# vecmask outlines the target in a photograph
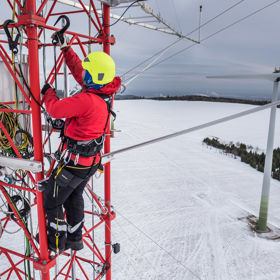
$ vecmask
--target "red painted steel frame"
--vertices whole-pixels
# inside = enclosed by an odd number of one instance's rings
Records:
[[[40,83],[39,68],[38,47],[38,43],[37,28],[39,27],[34,24],[30,24],[26,26],[28,39],[29,68],[30,84],[30,88],[36,100],[40,103]],[[41,118],[41,109],[32,97],[32,118],[33,128],[34,150],[34,159],[43,163],[42,135]],[[40,260],[43,262],[49,262],[49,257],[47,239],[45,218],[45,214],[43,206],[43,192],[37,192],[37,212],[39,224],[40,248]],[[30,0],[26,2],[26,9],[25,14],[34,15],[36,14],[36,0]],[[42,280],[49,280],[50,276],[49,271],[44,272],[46,273],[42,273]],[[36,174],[36,180],[39,181],[44,178],[44,174],[43,171]]]
[[[110,266],[106,274],[106,280],[111,280],[111,220],[109,219],[105,221],[105,253],[106,259]],[[111,166],[110,161],[105,167],[104,172],[105,170],[105,189],[104,193],[105,193],[104,197],[106,205],[106,207],[111,214]],[[109,38],[110,34],[110,7],[104,3],[103,8],[104,31],[106,38]],[[106,135],[104,149],[105,154],[110,152],[111,149],[110,144],[110,121],[108,124],[106,131]],[[103,47],[104,52],[110,55],[110,44],[108,40],[105,40]]]
[[[36,181],[30,172],[27,172],[30,177],[34,187],[13,185],[5,183],[0,181],[0,190],[8,202],[17,219],[16,224],[22,228],[34,249],[34,254],[39,257],[36,260],[33,255],[29,257],[23,255],[4,247],[0,247],[0,255],[5,255],[11,266],[3,272],[0,272],[0,278],[7,274],[7,279],[11,279],[13,271],[17,276],[19,280],[25,278],[25,273],[18,267],[25,260],[33,261],[33,267],[41,272],[41,280],[50,280],[50,269],[56,264],[56,258],[51,259],[48,249],[45,218],[43,206],[43,194],[37,191],[36,182],[44,178],[44,171],[36,173]],[[15,0],[16,5],[20,10],[22,14],[15,13],[18,22],[15,26],[22,26],[27,36],[27,41],[22,45],[28,48],[29,62],[29,72],[30,88],[36,100],[41,104],[40,89],[40,80],[38,51],[42,44],[38,41],[43,31],[38,27],[56,31],[60,29],[47,25],[48,20],[51,16],[63,14],[61,11],[53,13],[57,0],[54,0],[45,19],[38,15],[45,9],[48,0],[43,0],[40,6],[36,7],[36,0],[25,0],[25,7],[22,6],[19,0]],[[111,280],[111,221],[116,217],[115,213],[111,212],[111,168],[110,163],[105,165],[104,195],[105,204],[101,203],[89,186],[87,189],[100,209],[99,222],[92,227],[84,226],[83,240],[85,244],[97,257],[102,264],[106,266],[106,280]],[[11,66],[12,62],[7,52],[1,44],[8,44],[6,40],[0,40],[0,55],[10,73],[30,107],[30,110],[1,109],[2,112],[10,112],[27,114],[31,114],[32,118],[32,127],[34,143],[34,160],[38,161],[43,163],[43,145],[45,145],[49,138],[43,143],[42,134],[41,109],[35,100],[29,97],[27,93],[19,81],[19,72],[16,67],[15,74]],[[35,196],[34,204],[37,208],[40,242],[40,247],[37,248],[33,238],[25,227],[12,203],[8,201],[9,197],[7,196],[5,188],[11,188],[26,191],[28,191]],[[114,39],[110,34],[110,6],[103,4],[103,25],[102,25],[97,13],[93,0],[90,0],[96,21],[91,18],[91,22],[99,32],[98,38],[91,37],[83,34],[67,31],[66,33],[72,36],[70,44],[79,46],[83,54],[86,55],[83,45],[90,43],[102,43],[104,52],[110,55],[110,45],[114,43]],[[71,279],[70,272],[75,260],[83,275],[84,279],[93,279],[86,272],[81,262],[93,264],[93,261],[80,256],[75,252],[72,258],[65,263],[56,276],[62,276],[66,279]],[[89,234],[104,223],[105,231],[105,257],[102,256],[101,252]],[[3,131],[11,145],[17,157],[21,157],[20,153],[7,132],[2,122],[0,120],[0,127]],[[110,153],[110,123],[106,129],[106,138],[104,148],[104,153]],[[57,59],[57,72],[58,74],[64,60],[61,54]],[[11,218],[7,216],[0,221],[4,223],[3,228],[5,229]],[[52,83],[54,82],[54,67],[48,76],[48,80]],[[88,17],[89,15],[82,0],[78,0],[84,9],[79,13],[84,13]],[[15,262],[12,260],[12,256],[20,257],[21,261]],[[54,160],[47,175],[49,176],[54,166]],[[85,211],[85,214],[92,215],[98,215],[89,211]],[[69,15],[77,13],[77,11],[66,11]],[[96,275],[95,280],[100,279],[103,275]],[[13,8],[10,0],[6,0],[10,7]],[[66,251],[62,255],[69,256]],[[4,233],[0,232],[0,239]],[[12,104],[12,102],[4,102],[7,104]],[[44,46],[51,46],[49,43]],[[87,40],[82,42],[81,39]]]

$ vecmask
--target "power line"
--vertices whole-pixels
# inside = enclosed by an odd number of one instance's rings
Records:
[[[157,55],[157,57],[153,59],[151,63],[150,63],[139,72],[134,75],[128,79],[124,81],[124,85],[125,87],[140,75],[153,66],[156,62],[157,61],[158,61],[163,54],[169,50],[169,48],[170,48],[177,42],[173,43],[167,47]]]
[[[246,16],[245,16],[238,20],[224,27],[217,31],[202,39],[201,42],[203,42],[226,30],[231,27],[258,13],[271,6],[279,2],[280,2],[280,0],[277,0],[253,12]],[[150,68],[146,69],[147,70],[162,63],[170,58],[171,58],[191,48],[197,44],[193,44],[181,50],[166,58],[151,66]]]
[[[121,77],[122,77],[136,69],[147,62],[148,61],[159,55],[167,49],[171,48],[170,47],[175,45],[185,38],[182,38],[184,37],[180,38],[171,44],[164,48],[159,51],[152,56],[146,59],[124,73]],[[219,17],[223,15],[237,6],[247,0],[241,0],[223,11],[201,25],[197,28],[196,28],[186,35],[187,36],[188,36],[201,28],[207,25]],[[145,71],[151,68],[153,66],[151,65],[150,67],[145,70]],[[156,64],[154,64],[154,66],[160,64],[158,63]],[[133,77],[129,79],[129,80],[135,77],[133,75]],[[194,43],[192,46],[195,45]]]
[[[122,77],[131,72],[137,68],[142,65],[146,62],[150,60],[158,55],[159,55],[167,49],[171,47],[171,46],[176,44],[184,38],[180,38],[178,39],[174,42],[166,47],[162,49],[158,52],[156,53],[152,56],[141,62],[120,76]]]
[[[202,39],[201,42],[203,42],[226,30],[235,25],[262,11],[267,8],[279,2],[280,2],[280,0],[277,0],[255,11],[224,27],[217,31]],[[158,65],[175,56],[182,53],[196,45],[197,44],[193,44],[189,46],[188,46],[164,59],[163,59],[158,62],[153,64],[148,67],[145,68],[145,72],[146,71]],[[221,13],[216,16],[205,23],[205,24],[201,25],[201,27],[206,26],[204,25],[208,24],[218,17],[224,14],[241,3],[246,0],[241,0]],[[157,53],[143,62],[139,64],[135,67],[128,71],[126,74],[143,64],[157,55],[167,48],[171,47],[169,46]],[[197,28],[191,32],[186,35],[189,35],[199,29]],[[173,44],[175,44],[179,42],[179,41],[184,38],[180,38],[180,39],[174,42]],[[140,72],[143,73],[144,71]],[[133,76],[131,79],[134,78]]]
[[[149,140],[146,141],[141,143],[126,147],[103,155],[102,157],[103,161],[104,159],[112,159],[115,155],[126,152],[132,150],[159,142],[186,134],[206,128],[225,122],[245,116],[270,108],[274,106],[280,105],[280,100],[274,102],[247,110],[224,117],[215,120],[199,125],[189,128],[176,132],[166,135]]]
[[[178,26],[180,30],[181,34],[182,32],[182,30],[180,22],[177,11],[174,1],[175,0],[170,1],[172,2],[173,8],[175,15],[175,16],[177,20]],[[246,0],[242,0],[244,1]]]
[[[219,17],[223,15],[237,6],[243,2],[247,0],[242,0],[234,4],[220,13],[215,16],[198,27],[196,28],[186,35],[187,36],[188,36],[195,32],[201,28],[207,25]]]
[[[212,34],[208,36],[201,40],[204,41],[205,41],[219,33],[235,25],[252,16],[256,14],[273,5],[279,2],[280,2],[280,0],[277,0],[265,6],[264,7],[257,10],[246,16],[245,16],[242,18],[236,21],[231,24],[230,24],[214,33],[212,33]]]

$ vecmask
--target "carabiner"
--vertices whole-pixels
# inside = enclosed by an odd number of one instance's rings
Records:
[[[69,18],[65,15],[61,15],[56,21],[54,25],[55,26],[61,19],[65,19],[66,20],[66,24],[61,30],[56,32],[57,36],[61,39],[59,40],[63,40],[63,36],[66,31],[69,27],[70,26],[70,22]],[[58,42],[57,38],[53,38],[52,43],[54,45],[56,45]]]
[[[80,153],[76,154],[74,162],[75,167],[78,163],[79,159],[79,154]]]
[[[70,162],[72,156],[72,152],[68,151],[67,150],[68,153],[67,154],[65,153],[64,159],[64,163],[67,164]]]
[[[15,40],[13,40],[8,28],[9,23],[10,24],[14,24],[16,23],[12,20],[6,20],[3,25],[4,30],[8,38],[8,42],[10,50],[14,53],[12,54],[17,54],[18,52],[18,41],[20,37],[20,32],[18,28],[19,27],[16,27],[18,34],[16,36]]]

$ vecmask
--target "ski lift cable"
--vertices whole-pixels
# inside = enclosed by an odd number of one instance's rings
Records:
[[[137,144],[120,149],[103,155],[102,159],[106,161],[111,160],[115,155],[123,153],[132,150],[149,145],[159,142],[186,134],[206,128],[219,124],[226,122],[248,115],[270,108],[274,106],[280,105],[280,100],[273,102],[257,107],[227,116],[199,125],[189,128],[176,132],[156,138]]]
[[[269,4],[243,17],[228,25],[209,35],[202,39],[201,38],[201,42],[203,42],[226,30],[235,25],[245,20],[271,6],[279,2],[280,2],[280,0],[275,0],[277,1],[272,2]],[[193,44],[189,46],[184,48],[181,50],[167,57],[152,65],[148,68],[144,71],[146,71],[158,65],[175,56],[182,53],[196,45],[197,44]]]
[[[212,18],[197,28],[196,28],[187,34],[187,37],[201,28],[207,25],[219,17],[223,15],[237,6],[247,0],[241,0],[223,11]],[[145,63],[151,59],[158,55],[167,48],[169,48],[170,45],[169,45],[156,53],[152,56],[148,58],[142,62],[138,64],[126,72],[120,77],[122,77],[131,72]],[[184,39],[185,38],[179,38],[178,40],[171,44],[174,45],[178,43]],[[191,46],[195,45],[197,44],[193,44]],[[154,65],[154,66],[159,64],[160,63]],[[148,70],[147,68],[146,70]]]

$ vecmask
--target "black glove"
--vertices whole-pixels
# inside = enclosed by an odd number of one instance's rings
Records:
[[[60,119],[56,119],[52,121],[52,127],[57,130],[62,130],[64,128],[64,124],[65,124],[64,120]]]
[[[60,45],[60,49],[63,50],[65,48],[69,47],[67,43],[67,39],[65,34],[63,33],[62,35],[59,31],[54,33],[53,33],[51,37],[53,39],[52,42],[54,45],[58,44]]]
[[[52,88],[49,83],[46,83],[43,87],[41,91],[41,94],[44,95],[49,88]]]

